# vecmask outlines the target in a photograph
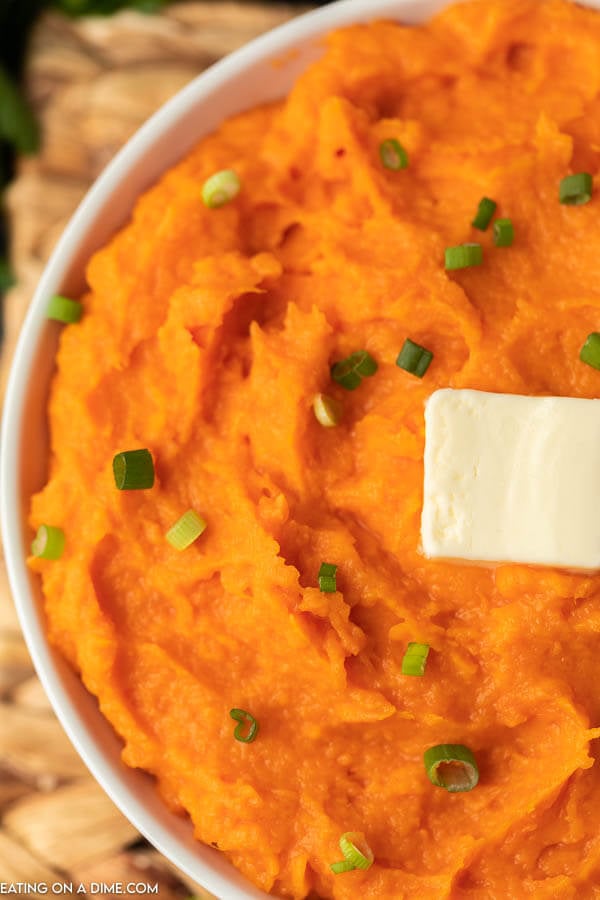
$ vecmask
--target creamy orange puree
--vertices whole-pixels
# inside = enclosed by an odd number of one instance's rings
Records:
[[[61,560],[31,562],[43,579],[50,638],[77,670],[124,742],[123,761],[153,773],[168,807],[190,813],[198,840],[216,844],[251,881],[266,891],[292,898],[587,898],[600,896],[600,769],[595,763],[600,720],[600,578],[518,565],[487,568],[428,561],[419,553],[425,399],[441,386],[533,394],[600,397],[600,373],[578,361],[579,348],[600,322],[600,197],[578,207],[559,205],[558,184],[569,172],[597,172],[600,158],[600,15],[562,0],[489,0],[453,7],[422,28],[380,22],[332,34],[324,58],[302,76],[286,102],[242,114],[205,140],[137,203],[132,221],[90,263],[83,321],[63,331],[50,404],[52,443],[49,484],[32,500],[31,524],[46,522],[64,528],[67,548]],[[470,746],[479,761],[480,783],[472,792],[452,794],[429,783],[422,753],[440,742]],[[149,447],[158,477],[152,490],[119,492],[110,468],[115,452]],[[329,365],[364,347],[377,359],[379,371],[351,393],[331,382]],[[502,249],[469,225],[484,194],[515,224],[514,246]],[[329,864],[341,858],[338,839],[346,831],[361,831],[376,857],[371,870],[334,875]],[[199,199],[205,178],[226,167],[240,174],[242,193],[222,209],[207,209]],[[206,532],[183,553],[167,544],[164,533],[190,507],[207,519]],[[407,335],[435,353],[422,381],[396,367],[395,359]],[[444,271],[445,247],[478,239],[484,246],[484,265],[452,273]],[[409,640],[432,645],[424,678],[402,676],[400,663]],[[311,405],[317,391],[343,401],[343,421],[336,429],[319,426]],[[409,153],[407,170],[383,169],[377,148],[387,138],[397,138]],[[230,708],[248,709],[261,725],[254,743],[236,742]],[[316,578],[322,561],[338,564],[337,593],[320,593]]]

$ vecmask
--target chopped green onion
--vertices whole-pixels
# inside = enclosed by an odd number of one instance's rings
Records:
[[[362,380],[361,376],[349,367],[347,360],[334,365],[332,368],[331,373],[334,380],[344,388],[351,391],[356,389],[361,384]]]
[[[54,320],[67,324],[75,323],[79,321],[82,314],[83,308],[80,302],[58,295],[56,295],[51,298],[47,308],[47,317]]]
[[[209,177],[204,183],[202,190],[202,198],[205,205],[210,208],[218,208],[223,206],[236,197],[241,188],[241,183],[237,174],[232,170],[222,170]]]
[[[367,869],[373,864],[373,854],[371,850],[366,844],[359,833],[349,832],[342,835],[340,839],[339,844],[345,859],[354,864],[356,868]],[[363,845],[364,853],[359,849],[358,844]]]
[[[251,714],[244,710],[238,708],[230,709],[230,717],[239,723],[234,730],[234,738],[240,742],[246,743],[250,743],[254,741],[257,735],[259,728],[258,722]],[[249,725],[248,732],[244,734],[247,725]]]
[[[177,550],[182,551],[188,547],[203,533],[207,526],[205,520],[196,513],[192,508],[185,512],[166,533],[165,537],[170,544]]]
[[[355,870],[356,866],[348,860],[343,860],[334,863],[330,865],[331,870],[336,874],[340,874],[349,871]]]
[[[146,449],[119,452],[113,459],[113,470],[116,487],[120,490],[148,489],[153,487],[154,481],[154,467],[151,453]]]
[[[41,524],[31,545],[31,552],[33,556],[40,558],[51,560],[59,559],[63,554],[65,542],[65,535],[62,529],[52,526]]]
[[[355,360],[355,370],[363,377],[368,377],[374,375],[378,369],[378,364],[368,352],[363,350],[351,354],[350,358]]]
[[[334,427],[338,425],[342,416],[342,406],[340,402],[333,398],[319,392],[314,398],[313,403],[314,414],[317,420],[323,427]]]
[[[511,246],[514,238],[514,230],[512,222],[509,218],[499,218],[494,222],[493,229],[494,246],[502,247]]]
[[[409,642],[405,653],[402,662],[401,670],[403,675],[416,676],[423,676],[424,674],[430,647],[429,645],[415,642]]]
[[[564,177],[559,184],[559,199],[560,203],[568,205],[581,205],[590,201],[593,189],[593,180],[591,174],[587,173],[579,173]]]
[[[379,150],[380,159],[385,168],[396,171],[406,168],[408,165],[408,157],[407,153],[398,140],[392,138],[383,141],[380,145]]]
[[[356,832],[347,832],[342,835],[339,840],[339,845],[344,856],[344,860],[331,864],[330,867],[335,874],[358,869],[366,870],[370,868],[373,863],[374,859],[373,853],[364,840],[361,834]]]
[[[336,579],[331,577],[321,576],[319,579],[319,588],[321,592],[328,593],[335,593],[337,589],[336,583]]]
[[[467,243],[446,248],[445,253],[445,266],[446,270],[455,270],[480,265],[483,260],[483,250],[481,245],[477,243]]]
[[[479,203],[476,215],[472,222],[472,227],[476,228],[482,231],[486,230],[493,216],[497,206],[496,202],[484,196]]]
[[[600,369],[600,333],[594,332],[589,334],[580,351],[580,360],[596,369]]]
[[[362,378],[372,376],[377,371],[378,367],[377,363],[367,351],[362,350],[353,352],[349,357],[333,365],[331,371],[332,378],[340,385],[348,390],[354,390],[360,385]]]
[[[433,358],[433,353],[420,345],[407,338],[396,360],[397,366],[418,377],[422,378],[426,372]]]
[[[336,580],[337,565],[324,562],[321,564],[318,575],[318,580],[319,588],[322,592],[331,593],[336,592],[337,589]]]
[[[478,767],[472,751],[464,745],[457,745],[443,744],[432,747],[425,751],[424,762],[427,774],[432,783],[445,789],[450,792],[463,792],[472,790],[477,784],[479,779]]]

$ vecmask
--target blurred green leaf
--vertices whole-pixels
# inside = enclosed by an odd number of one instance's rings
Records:
[[[148,13],[152,13],[157,11],[172,1],[170,0],[134,0],[134,3],[131,4],[134,8],[142,12]]]
[[[164,6],[170,0],[54,0],[54,6],[69,15],[74,17],[93,14],[98,15],[109,15],[121,9],[132,8],[142,12],[150,13],[155,12]]]
[[[0,296],[16,283],[16,280],[9,262],[4,258],[0,256]]]
[[[12,79],[8,75],[0,66],[0,137],[13,144],[18,152],[25,154],[35,153],[39,146],[39,129],[31,108]]]

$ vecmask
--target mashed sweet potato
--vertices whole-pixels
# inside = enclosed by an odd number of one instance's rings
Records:
[[[600,160],[600,15],[562,0],[485,0],[451,8],[422,28],[379,23],[332,34],[323,59],[306,72],[284,103],[248,112],[223,125],[138,201],[131,223],[90,261],[83,320],[63,331],[49,407],[52,441],[49,482],[32,501],[31,524],[50,523],[66,531],[66,550],[59,561],[31,561],[43,578],[50,638],[77,670],[124,742],[123,761],[153,773],[167,805],[192,817],[198,840],[216,844],[254,884],[281,897],[394,900],[588,898],[600,895],[600,767],[595,764],[599,721],[600,578],[518,565],[487,568],[428,561],[419,553],[425,399],[441,386],[530,394],[600,397],[600,373],[579,361],[579,348],[600,321],[600,196],[583,207],[558,204],[558,182],[571,171],[597,173]],[[427,780],[423,751],[439,743],[464,743],[477,755],[481,781],[470,793],[449,794]],[[111,466],[115,452],[149,447],[158,476],[151,491],[116,491]],[[514,246],[501,248],[469,225],[484,194],[514,223]],[[332,874],[341,833],[362,831],[376,858],[371,870]],[[330,364],[365,348],[380,366],[352,393],[331,382]],[[237,199],[220,209],[207,209],[199,199],[205,178],[225,167],[235,169],[243,185]],[[190,507],[207,519],[206,532],[183,553],[171,548],[164,533]],[[422,381],[395,366],[396,356],[407,336],[435,353]],[[483,265],[451,273],[444,270],[444,248],[470,240],[484,244]],[[318,424],[311,404],[318,391],[343,401],[343,420],[333,429]],[[423,678],[400,674],[407,641],[427,642],[432,648]],[[392,172],[381,165],[378,147],[395,137],[408,152],[409,168]],[[233,706],[252,712],[261,728],[253,744],[234,740]],[[322,561],[338,564],[336,593],[321,593],[316,579]]]

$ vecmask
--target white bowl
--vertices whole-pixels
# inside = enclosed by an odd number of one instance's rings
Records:
[[[11,587],[22,627],[36,670],[65,730],[90,771],[129,820],[160,851],[187,874],[223,900],[246,900],[268,896],[252,887],[220,853],[194,840],[190,823],[171,814],[160,800],[151,777],[127,768],[120,762],[121,743],[80,681],[46,641],[40,582],[24,565],[31,537],[27,524],[28,499],[45,481],[47,461],[46,401],[56,353],[57,326],[46,319],[45,311],[49,297],[56,293],[78,296],[84,288],[84,269],[88,258],[129,218],[135,199],[202,137],[215,129],[224,118],[264,102],[285,96],[299,74],[322,53],[321,36],[333,29],[379,18],[398,19],[408,23],[419,23],[449,4],[449,0],[342,0],[304,15],[251,42],[195,79],[151,118],[123,148],[86,195],[57,246],[39,283],[18,342],[5,400],[0,455],[0,511],[5,555]],[[600,7],[600,0],[588,0],[587,6]]]

